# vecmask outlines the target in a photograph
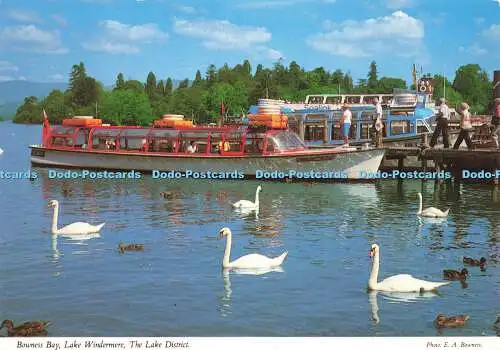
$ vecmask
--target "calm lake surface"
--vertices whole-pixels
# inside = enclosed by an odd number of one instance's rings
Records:
[[[445,330],[444,336],[495,335],[492,325],[499,311],[500,299],[500,192],[489,186],[423,183],[418,181],[382,181],[372,184],[319,184],[219,181],[154,180],[147,176],[141,180],[49,180],[47,170],[34,169],[40,176],[34,181],[0,179],[0,318],[17,322],[34,319],[49,319],[53,324],[49,329],[51,336],[436,336],[433,320],[438,313],[451,314],[467,313],[471,317],[466,328]],[[380,244],[381,266],[379,280],[394,274],[407,273],[419,278],[441,282],[443,269],[462,269],[462,256],[489,259],[486,271],[468,266],[470,276],[466,289],[458,282],[440,289],[440,295],[390,295],[367,293],[366,289],[371,263],[368,252],[372,243]],[[226,225],[234,233],[231,260],[254,251],[271,256],[290,251],[282,270],[259,275],[225,274],[220,268],[226,240],[216,240],[217,232]],[[0,171],[25,171],[30,169],[28,145],[41,142],[40,126],[20,126],[0,122],[0,146],[5,152],[0,157]],[[52,208],[46,207],[50,198],[60,201],[59,226],[78,221],[106,224],[98,238],[75,240],[50,235]],[[450,216],[445,223],[417,219],[417,192],[423,192],[424,206],[451,207]],[[263,186],[260,216],[238,214],[230,204],[240,199],[253,199],[258,184]],[[145,251],[119,254],[116,247],[120,241],[145,244]],[[169,200],[159,196],[162,191],[173,192]]]

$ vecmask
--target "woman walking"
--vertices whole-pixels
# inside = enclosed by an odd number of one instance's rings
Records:
[[[351,125],[352,119],[352,114],[347,103],[344,103],[343,107],[344,111],[342,115],[340,123],[344,141],[344,145],[348,145],[349,141],[349,133]]]
[[[459,114],[461,115],[460,120],[460,132],[456,141],[453,147],[454,149],[458,149],[462,142],[465,140],[468,149],[471,150],[472,148],[472,142],[470,136],[470,132],[472,131],[471,116],[469,111],[469,107],[467,103],[461,103],[459,109]]]

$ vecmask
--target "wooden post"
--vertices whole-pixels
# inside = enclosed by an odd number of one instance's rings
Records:
[[[404,156],[403,156],[399,158],[398,161],[398,170],[402,171],[404,166]]]
[[[498,186],[499,184],[499,180],[495,175],[493,182],[495,186]],[[494,173],[497,174],[498,169],[494,169]]]
[[[329,135],[328,122],[328,118],[325,118],[323,123],[324,125],[324,143],[327,144],[329,143]]]
[[[498,71],[494,71],[493,83],[494,91],[494,98],[500,98],[500,70],[496,70]]]
[[[304,141],[304,136],[305,132],[304,121],[303,117],[299,117],[298,122],[298,124],[299,136],[302,141]]]
[[[425,133],[421,135],[421,147],[427,146],[428,144],[428,135],[429,134]]]
[[[442,168],[442,163],[435,160],[435,169],[436,173],[439,173]],[[439,184],[441,181],[442,180],[438,178],[440,177],[436,177],[435,182]]]

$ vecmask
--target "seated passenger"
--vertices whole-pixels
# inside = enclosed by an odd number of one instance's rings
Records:
[[[187,148],[187,153],[192,154],[196,152],[197,148],[195,141],[191,141],[189,146]]]

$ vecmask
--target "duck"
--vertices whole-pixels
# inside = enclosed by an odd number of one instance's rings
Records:
[[[0,329],[6,327],[8,336],[14,337],[43,336],[47,335],[45,328],[52,324],[48,321],[29,321],[15,327],[12,320],[4,320],[1,325]]]
[[[377,282],[379,270],[380,249],[377,244],[373,244],[369,252],[369,256],[372,258],[372,267],[368,282],[368,290],[372,291],[393,292],[401,292],[410,293],[417,292],[421,293],[434,291],[441,287],[453,283],[451,282],[433,282],[414,278],[412,275],[406,274],[401,274],[389,277],[380,282]]]
[[[256,190],[255,197],[255,202],[252,202],[248,200],[240,200],[233,204],[233,207],[242,209],[259,210],[259,194],[263,188],[259,185]]]
[[[120,253],[124,253],[126,251],[143,251],[144,249],[144,245],[142,244],[130,244],[126,245],[122,242],[121,241],[118,247]]]
[[[51,230],[52,234],[73,235],[75,234],[82,235],[101,232],[100,231],[105,224],[104,223],[97,225],[92,225],[88,223],[84,222],[76,222],[63,227],[59,229],[57,228],[59,208],[59,202],[56,200],[50,200],[48,204],[49,207],[53,207],[54,209],[52,224]]]
[[[241,257],[231,262],[230,261],[230,256],[232,241],[232,231],[227,227],[223,227],[219,232],[217,239],[221,239],[226,237],[226,245],[222,262],[222,267],[225,268],[248,269],[271,268],[281,266],[288,254],[288,251],[286,251],[279,256],[272,258],[259,254],[249,254]]]
[[[483,257],[482,257],[478,260],[473,259],[473,258],[463,256],[463,263],[466,264],[476,266],[484,266],[486,263],[486,259]]]
[[[464,326],[469,318],[469,316],[467,315],[446,316],[442,314],[438,314],[434,322],[436,327],[439,328],[447,328],[460,327]]]
[[[160,192],[160,194],[163,198],[168,199],[172,199],[174,197],[174,193],[172,192],[166,191],[168,192]]]
[[[448,216],[449,212],[449,208],[445,211],[444,212],[436,208],[432,207],[427,208],[423,210],[422,209],[422,194],[419,192],[417,195],[419,199],[419,209],[417,213],[417,215],[419,215],[423,217],[440,218],[445,218]]]
[[[445,279],[452,280],[458,280],[465,281],[469,275],[468,270],[465,268],[463,268],[460,272],[455,270],[443,270],[443,274]]]

